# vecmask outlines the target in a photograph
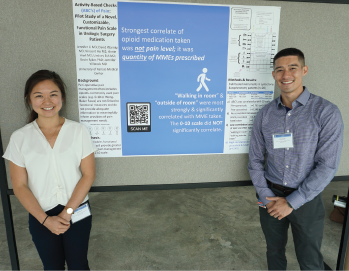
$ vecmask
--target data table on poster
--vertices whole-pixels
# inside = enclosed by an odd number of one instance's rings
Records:
[[[88,3],[77,0],[73,0],[75,43],[80,122],[86,125],[97,148],[96,157],[111,157],[157,155],[215,154],[244,153],[248,152],[250,132],[257,112],[274,97],[274,81],[271,75],[273,57],[277,50],[280,13],[280,7],[260,6],[234,6],[175,3],[95,0]]]

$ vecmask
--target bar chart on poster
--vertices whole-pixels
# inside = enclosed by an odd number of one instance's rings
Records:
[[[236,6],[166,3],[159,2],[107,1],[94,0],[88,3],[78,0],[73,0],[73,7],[79,110],[80,122],[86,125],[98,150],[96,157],[120,157],[127,156],[247,153],[251,128],[255,116],[260,109],[274,98],[274,81],[271,74],[273,68],[272,61],[278,46],[280,7],[262,6]]]

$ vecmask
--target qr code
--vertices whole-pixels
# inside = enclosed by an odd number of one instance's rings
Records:
[[[150,103],[127,103],[128,119],[128,125],[137,126],[151,125],[150,124]]]

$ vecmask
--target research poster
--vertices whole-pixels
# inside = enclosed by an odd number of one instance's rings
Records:
[[[280,13],[280,7],[260,6],[234,6],[175,3],[98,0],[90,1],[73,0],[75,43],[80,122],[86,125],[98,150],[95,157],[120,157],[125,156],[247,153],[253,120],[260,109],[273,99],[274,81],[271,75],[273,57],[277,51]]]

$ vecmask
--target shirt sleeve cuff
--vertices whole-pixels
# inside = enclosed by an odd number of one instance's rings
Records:
[[[295,191],[286,197],[286,200],[290,203],[294,210],[296,210],[300,207],[306,203],[305,199],[303,199],[299,192],[299,191],[295,190],[297,191]]]
[[[275,195],[272,191],[271,189],[267,188],[265,189],[264,189],[258,193],[259,198],[262,202],[265,207],[269,202],[272,202],[268,200],[267,201],[266,197],[275,197]]]

